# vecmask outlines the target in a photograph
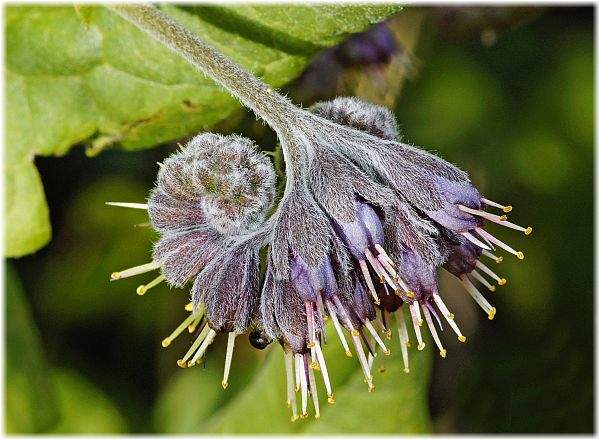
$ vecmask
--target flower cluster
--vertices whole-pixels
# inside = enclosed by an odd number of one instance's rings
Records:
[[[154,229],[160,234],[150,263],[112,274],[114,280],[160,268],[162,275],[137,289],[140,295],[163,280],[176,287],[192,282],[189,316],[162,342],[165,347],[186,329],[195,334],[189,351],[177,362],[182,368],[198,364],[219,332],[229,334],[223,383],[226,388],[236,335],[249,332],[251,345],[262,349],[275,339],[283,346],[287,378],[287,401],[292,410],[292,420],[307,417],[309,397],[314,401],[315,417],[321,416],[315,372],[320,371],[329,403],[335,403],[322,345],[326,341],[325,322],[330,319],[348,357],[355,354],[370,392],[374,387],[371,371],[374,356],[391,354],[381,335],[389,337],[396,326],[406,374],[409,370],[409,333],[404,314],[405,308],[420,351],[425,347],[421,329],[425,323],[442,357],[448,354],[438,333],[444,319],[462,343],[467,340],[440,296],[437,272],[440,267],[456,276],[490,320],[497,313],[475,285],[474,280],[490,290],[507,282],[481,261],[482,255],[500,263],[503,260],[491,252],[499,248],[523,260],[524,255],[484,230],[486,220],[529,234],[532,230],[509,222],[506,215],[512,209],[482,197],[463,171],[436,156],[400,141],[395,117],[388,109],[353,98],[339,98],[314,105],[309,111],[296,108],[287,126],[278,132],[286,158],[287,185],[277,208],[273,211],[275,175],[270,160],[245,138],[202,133],[162,164],[155,187],[146,204],[114,203],[123,206],[147,209]],[[259,250],[269,248],[262,281]],[[487,212],[487,207],[500,209],[500,215]]]

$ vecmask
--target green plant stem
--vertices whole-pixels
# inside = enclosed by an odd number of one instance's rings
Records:
[[[250,73],[223,54],[152,6],[147,4],[113,4],[107,6],[140,29],[161,42],[205,73],[241,100],[243,104],[252,110],[280,134],[286,130],[290,120],[287,115],[299,110],[289,100],[273,90]]]

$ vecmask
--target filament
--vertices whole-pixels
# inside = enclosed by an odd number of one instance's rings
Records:
[[[227,346],[224,373],[222,384],[223,388],[226,389],[228,385],[228,380],[231,364],[234,347],[235,343],[236,333],[230,332],[228,335],[228,339]]]
[[[494,292],[496,289],[496,287],[490,283],[480,274],[475,270],[471,271],[473,272],[470,272],[471,275],[485,286],[487,287],[489,291]]]
[[[139,209],[147,210],[149,205],[145,204],[139,203],[117,202],[105,202],[106,205],[121,207]]]
[[[450,326],[457,335],[460,342],[465,342],[466,338],[461,332],[454,319],[454,315],[449,311],[442,299],[438,294],[433,294],[434,301]]]
[[[463,274],[460,278],[462,282],[466,289],[473,298],[484,311],[484,312],[488,314],[488,319],[491,320],[493,319],[496,313],[496,309],[490,305],[490,304],[476,288],[471,282],[466,275]]]
[[[487,250],[491,250],[491,248],[479,240],[474,236],[468,232],[462,232],[461,235],[462,235],[466,238],[472,243],[481,248]]]
[[[113,272],[111,275],[111,281],[116,280],[122,279],[128,277],[133,276],[151,271],[157,269],[161,267],[161,263],[154,261],[152,262],[130,268],[121,271]]]
[[[523,253],[521,251],[517,251],[512,248],[495,237],[484,230],[480,228],[476,228],[477,232],[491,241],[500,247],[504,249],[514,255],[518,258],[522,260],[524,257]]]

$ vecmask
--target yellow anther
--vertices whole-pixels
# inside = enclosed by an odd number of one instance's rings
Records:
[[[328,321],[329,320],[329,316],[328,315],[324,315],[323,317],[324,321]]]
[[[186,311],[191,312],[193,309],[193,305],[190,301],[190,303],[186,304],[185,309]]]
[[[397,276],[393,276],[392,279],[394,282],[398,282],[399,281],[399,277]]]
[[[316,414],[315,414],[314,418],[318,420],[319,418],[320,420],[320,414],[318,413]]]
[[[197,324],[198,323],[195,323],[188,326],[188,331],[189,333],[193,333],[195,331]]]
[[[409,290],[406,294],[409,298],[413,298],[415,297],[414,292],[410,291]]]
[[[312,369],[318,369],[319,367],[318,363],[315,361],[316,362],[312,362],[309,364],[309,368]]]
[[[524,259],[524,255],[523,252],[519,251],[518,251],[516,255],[518,259],[522,260]]]
[[[358,330],[355,329],[351,331],[351,335],[354,336],[359,336],[359,334]]]
[[[505,215],[503,215],[499,217],[500,222],[501,221],[505,221],[507,220],[507,216]]]
[[[187,364],[186,363],[183,359],[180,359],[177,361],[177,365],[181,368],[186,368]]]
[[[373,303],[376,305],[380,305],[380,300],[378,299]]]
[[[445,350],[444,348],[441,352],[440,350],[440,355],[442,358],[446,358],[447,352],[446,348]]]
[[[333,394],[328,394],[327,398],[327,402],[330,404],[335,404],[336,402],[334,398]]]
[[[467,340],[466,336],[462,335],[457,337],[459,338],[458,339],[459,341],[464,343],[465,341],[466,343],[466,338]]]
[[[384,354],[384,355],[388,356],[391,355],[391,351],[388,349],[383,352]]]
[[[501,286],[506,284],[507,282],[508,281],[504,278],[503,278],[498,281],[498,285],[500,285]]]
[[[488,317],[489,320],[493,320],[496,314],[496,308],[492,307],[491,311],[489,312]]]
[[[298,420],[298,416],[297,415],[293,415],[291,418],[291,422],[294,422]]]
[[[419,351],[422,351],[425,347],[425,342],[424,344],[423,342],[419,344],[417,348],[418,348]]]
[[[512,206],[508,205],[503,208],[503,212],[507,213],[513,210]]]
[[[305,419],[308,418],[308,413],[303,413],[300,417],[301,419]]]
[[[410,341],[406,341],[406,345],[409,349],[411,346],[411,345]]]
[[[404,373],[408,373],[406,374],[410,373],[410,369],[408,368],[404,368]]]
[[[503,257],[501,256],[499,257],[495,260],[497,264],[501,263],[503,261]]]
[[[386,336],[387,339],[390,340],[392,339],[392,334],[391,330],[389,330],[385,332]]]
[[[346,351],[345,353],[347,357],[352,357],[352,353],[350,351]]]
[[[380,282],[381,284],[385,284],[386,281],[384,276],[380,276]]]
[[[162,344],[161,342],[162,346],[162,347],[166,348],[167,347],[171,344],[171,340],[167,337],[168,338],[163,339]]]
[[[420,319],[418,321],[418,325],[420,328],[423,324],[423,321],[424,320]]]
[[[379,373],[384,373],[386,370],[386,368],[384,367],[380,367],[378,370]]]
[[[136,292],[137,294],[141,296],[145,294],[147,291],[145,285],[141,285],[137,287]]]
[[[493,285],[491,285],[488,289],[490,290],[488,291],[494,292],[496,291],[496,287]]]
[[[311,343],[310,341],[307,345],[307,348],[314,348],[316,344],[313,340]]]
[[[295,387],[294,390],[296,393],[299,392],[300,388],[299,387]]]
[[[222,380],[221,384],[224,390],[225,389],[228,387],[228,383],[223,381]]]
[[[527,227],[524,232],[525,235],[530,235],[532,232],[532,227]]]
[[[190,368],[194,366],[195,364],[194,362],[190,361],[187,362],[187,367]]]
[[[376,387],[374,385],[370,385],[372,386],[369,386],[368,391],[370,393],[374,391],[375,391]]]
[[[111,277],[112,280],[115,280],[120,278],[120,272],[113,272],[110,277]]]
[[[289,408],[291,408],[291,400],[287,400],[286,402],[286,406]]]
[[[447,317],[449,320],[453,320],[455,316],[455,315],[451,313],[447,315]]]

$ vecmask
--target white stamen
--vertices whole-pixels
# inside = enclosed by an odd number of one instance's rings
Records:
[[[326,300],[327,307],[337,333],[347,356],[351,357],[351,353],[348,345],[342,330],[336,314],[335,309],[329,300]]]
[[[490,214],[489,217],[485,217],[489,220],[493,222],[501,225],[511,229],[517,230],[524,233],[527,235],[531,234],[532,230],[531,226],[526,228],[521,226],[513,223],[498,216],[495,216]]]
[[[389,356],[390,352],[385,345],[383,341],[377,333],[376,329],[373,326],[369,320],[368,319],[364,321],[365,326],[369,331],[377,343],[382,349],[384,353],[385,354]]]
[[[365,249],[365,254],[369,262],[377,274],[383,281],[388,283],[392,289],[396,290],[397,288],[396,284],[392,280],[388,274],[377,259],[373,255],[369,249]]]
[[[505,206],[498,203],[482,197],[481,202],[482,202],[490,206],[502,209],[506,214],[512,210],[512,206],[509,205]]]
[[[300,378],[301,398],[301,402],[302,416],[304,419],[307,415],[307,395],[308,391],[307,387],[306,374],[304,367],[303,355],[299,354],[296,354],[296,362],[299,367]]]
[[[300,364],[302,361],[302,356],[300,355],[295,355],[295,392],[299,391],[301,387],[301,381],[300,377],[301,373],[301,368]]]
[[[506,284],[506,279],[502,278],[501,278],[485,265],[479,261],[476,261],[476,266],[487,274],[495,280],[499,285],[503,285]]]
[[[421,327],[423,323],[423,320],[420,311],[420,309],[416,304],[414,308],[415,312],[415,316],[417,317],[417,322],[419,327]]]
[[[356,330],[352,330],[352,340],[359,358],[359,362],[363,371],[364,376],[370,390],[373,387],[372,382],[372,378],[370,374],[370,370],[368,366],[368,362],[359,337],[359,332]]]
[[[315,362],[316,355],[315,354],[316,337],[314,317],[314,312],[313,305],[312,301],[306,301],[305,304],[307,325],[308,329],[308,333],[309,341],[308,347],[311,352],[311,358],[312,362]]]
[[[148,263],[130,268],[121,271],[113,272],[111,275],[111,280],[117,280],[136,275],[148,272],[157,269],[161,267],[161,263],[153,261],[153,262]]]
[[[477,232],[495,244],[521,259],[525,258],[524,257],[523,253],[521,251],[517,251],[484,230],[480,228],[476,228]]]
[[[411,314],[413,325],[417,339],[418,345],[418,350],[423,350],[425,347],[422,337],[420,329],[419,319],[417,315],[416,309],[418,309],[418,305],[415,306],[415,302],[409,304],[409,309]]]
[[[177,362],[180,367],[185,368],[186,366],[190,367],[194,365],[193,363],[188,361],[192,355],[196,352],[198,348],[201,344],[210,330],[209,326],[205,325],[198,336],[194,341],[182,359]]]
[[[318,419],[320,418],[320,411],[318,398],[318,394],[314,372],[314,370],[309,368],[309,377],[311,392],[313,398],[313,402],[315,410],[315,418]]]
[[[152,281],[145,285],[141,285],[136,289],[136,293],[141,296],[145,294],[148,290],[154,287],[160,283],[165,280],[165,279],[164,275],[159,275],[159,276],[152,280]]]
[[[292,351],[284,351],[285,366],[286,370],[287,388],[287,405],[292,408],[292,421],[298,420],[296,398],[294,390],[293,375],[293,359],[294,357]]]
[[[396,319],[398,326],[398,334],[399,336],[405,373],[410,373],[409,364],[408,351],[408,347],[410,343],[407,329],[405,321],[403,312],[400,307],[395,313]]]
[[[496,314],[496,310],[483,296],[476,288],[464,273],[460,278],[460,279],[466,289],[473,298],[484,311],[484,312],[488,314],[488,319],[492,320]]]
[[[322,350],[319,343],[316,341],[315,350],[317,358],[323,378],[328,396],[328,398],[332,397],[332,391],[330,381],[328,374],[327,368]]]
[[[492,292],[496,290],[496,287],[487,281],[482,275],[477,272],[477,270],[473,270],[473,271],[469,273],[477,280],[482,283],[485,287],[487,287],[489,291],[493,291]]]
[[[359,260],[359,265],[361,269],[364,278],[370,292],[374,299],[376,304],[377,304],[381,303],[377,295],[365,260]]]
[[[456,206],[462,211],[474,215],[475,215],[497,223],[501,223],[506,221],[506,216],[498,216],[494,214],[489,213],[485,211],[472,209],[460,204]]]
[[[121,207],[146,210],[148,209],[148,205],[146,204],[138,203],[118,202],[105,202],[106,205]]]
[[[474,236],[468,232],[462,232],[461,235],[462,235],[466,238],[472,243],[481,248],[487,250],[491,250],[491,248],[482,242]]]
[[[484,250],[483,249],[482,254],[494,260],[498,264],[502,262],[504,257],[500,256],[499,257],[486,250]]]
[[[434,301],[450,326],[457,335],[460,342],[465,342],[466,338],[461,332],[454,319],[454,315],[449,311],[439,294],[433,294]]]
[[[170,345],[172,341],[188,327],[192,322],[195,318],[193,314],[190,314],[171,334],[162,341],[162,346],[166,348]]]
[[[374,355],[369,352],[367,356],[367,364],[369,371],[370,376],[374,359]],[[374,344],[374,340],[372,340],[371,343]]]
[[[397,273],[394,269],[390,264],[391,263],[382,256],[384,255],[379,254],[376,258],[386,272],[390,274],[394,280],[398,277]]]
[[[224,374],[222,384],[223,388],[226,389],[228,385],[228,378],[230,370],[232,358],[233,351],[237,334],[231,331],[228,335],[228,339],[226,353],[226,358],[225,363]]]
[[[446,357],[446,349],[444,349],[434,325],[430,312],[425,304],[421,302],[421,306],[428,326],[435,343],[440,351],[440,356],[444,358]]]
[[[392,260],[388,255],[382,246],[378,244],[375,244],[375,248],[382,257],[386,260],[387,260],[388,264],[392,266],[392,267],[396,267],[395,263]]]
[[[209,345],[213,342],[216,335],[216,332],[212,329],[210,329],[199,349],[191,360],[192,364],[195,364],[198,360],[204,353],[207,349]]]

